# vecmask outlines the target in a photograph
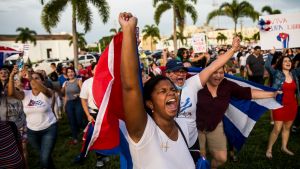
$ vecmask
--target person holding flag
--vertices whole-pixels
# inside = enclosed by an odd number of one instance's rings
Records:
[[[240,44],[240,40],[238,37],[235,37],[232,44],[232,48],[225,53],[221,55],[209,66],[204,69],[199,73],[187,79],[187,69],[184,67],[182,62],[174,59],[167,62],[166,67],[166,76],[171,79],[171,80],[176,86],[176,87],[180,92],[179,98],[180,102],[180,107],[176,116],[179,118],[183,118],[188,121],[188,125],[191,129],[189,132],[189,137],[191,137],[191,145],[189,145],[190,149],[192,150],[196,149],[199,150],[199,144],[197,140],[198,138],[198,132],[196,124],[196,105],[198,101],[197,96],[198,91],[203,88],[210,76],[221,67],[226,64],[228,60],[232,57],[235,52],[239,50]],[[198,156],[194,153],[194,161],[197,161]],[[163,56],[164,64],[167,58]]]
[[[123,133],[128,140],[134,168],[195,168],[193,160],[187,148],[192,147],[196,142],[198,135],[195,120],[197,97],[197,91],[203,88],[210,76],[227,62],[235,52],[239,49],[240,43],[239,37],[233,40],[233,48],[226,53],[198,74],[186,81],[186,71],[183,67],[182,62],[170,60],[167,64],[167,70],[173,71],[168,73],[171,80],[167,77],[157,76],[146,82],[142,93],[140,89],[138,65],[136,50],[135,27],[138,20],[129,13],[121,13],[119,17],[119,21],[123,31],[123,36],[121,64],[122,98],[123,98],[126,129]],[[183,88],[181,94],[185,96],[180,98],[188,101],[193,100],[186,105],[194,104],[192,109],[188,106],[189,113],[184,113],[184,105],[181,105],[182,115],[186,118],[175,118],[178,114],[178,103],[179,99],[177,89],[181,87]],[[191,113],[188,118],[184,115]]]
[[[227,160],[227,141],[224,129],[222,120],[227,109],[230,103],[230,99],[233,97],[237,99],[247,99],[245,100],[268,98],[275,98],[277,94],[277,91],[271,92],[261,90],[253,89],[249,87],[243,87],[229,79],[224,78],[225,70],[224,66],[213,73],[209,78],[207,82],[204,86],[198,93],[198,97],[196,119],[197,126],[199,133],[199,137],[200,151],[202,156],[206,156],[206,143],[213,158],[211,164],[211,168],[216,168],[224,164]],[[212,63],[212,59],[208,65],[208,66]]]

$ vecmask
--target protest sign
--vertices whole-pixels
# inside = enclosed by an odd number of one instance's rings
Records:
[[[260,28],[260,44],[263,50],[266,50],[271,49],[274,47],[277,49],[287,48],[291,48],[300,47],[300,13],[292,13],[288,14],[284,14],[272,15],[260,16],[258,25]]]
[[[207,52],[207,48],[206,35],[203,33],[196,33],[198,34],[194,34],[192,37],[192,46],[195,54],[196,53],[200,53]]]

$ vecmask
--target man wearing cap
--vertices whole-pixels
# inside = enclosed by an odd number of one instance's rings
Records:
[[[204,69],[199,73],[193,76],[186,80],[187,75],[187,71],[184,67],[182,62],[174,59],[168,61],[166,65],[166,76],[170,78],[180,92],[179,96],[180,98],[180,108],[177,115],[178,118],[185,118],[188,122],[188,127],[194,129],[189,132],[189,136],[186,136],[188,140],[192,140],[189,144],[190,149],[194,149],[199,146],[197,141],[198,137],[198,133],[196,125],[196,114],[197,94],[199,90],[203,88],[207,81],[210,76],[227,62],[239,48],[240,44],[240,38],[234,38],[231,49],[224,54],[218,57],[214,62]]]

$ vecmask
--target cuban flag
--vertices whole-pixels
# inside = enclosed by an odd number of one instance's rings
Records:
[[[271,109],[276,109],[282,107],[274,98],[261,99],[243,100],[233,98],[232,97],[228,108],[223,119],[224,130],[228,140],[231,145],[232,145],[239,151],[242,147],[246,140],[250,134],[257,120],[258,121],[262,114]],[[276,91],[275,89],[265,86],[248,81],[242,79],[231,75],[225,74],[225,78],[234,82],[244,87],[249,87],[253,89],[268,91]],[[203,69],[199,68],[190,68],[188,71],[192,74],[199,72]]]
[[[121,124],[124,118],[123,108],[122,93],[120,71],[121,56],[122,40],[123,36],[122,32],[116,35],[102,54],[99,60],[95,71],[92,89],[95,103],[99,109],[95,123],[89,123],[84,131],[83,139],[83,143],[81,151],[81,156],[86,156],[89,151],[94,151],[106,155],[120,154],[120,169],[131,169],[133,166],[127,141],[120,128],[126,126]]]
[[[2,67],[6,59],[7,58],[13,55],[18,54],[23,52],[21,52],[16,50],[8,47],[2,46],[0,46],[0,68]]]

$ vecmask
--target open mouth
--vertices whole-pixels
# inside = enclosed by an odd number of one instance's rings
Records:
[[[177,110],[177,103],[176,99],[171,99],[166,102],[166,107],[171,110],[173,111]]]
[[[184,78],[177,78],[178,83],[179,82],[183,82]]]

